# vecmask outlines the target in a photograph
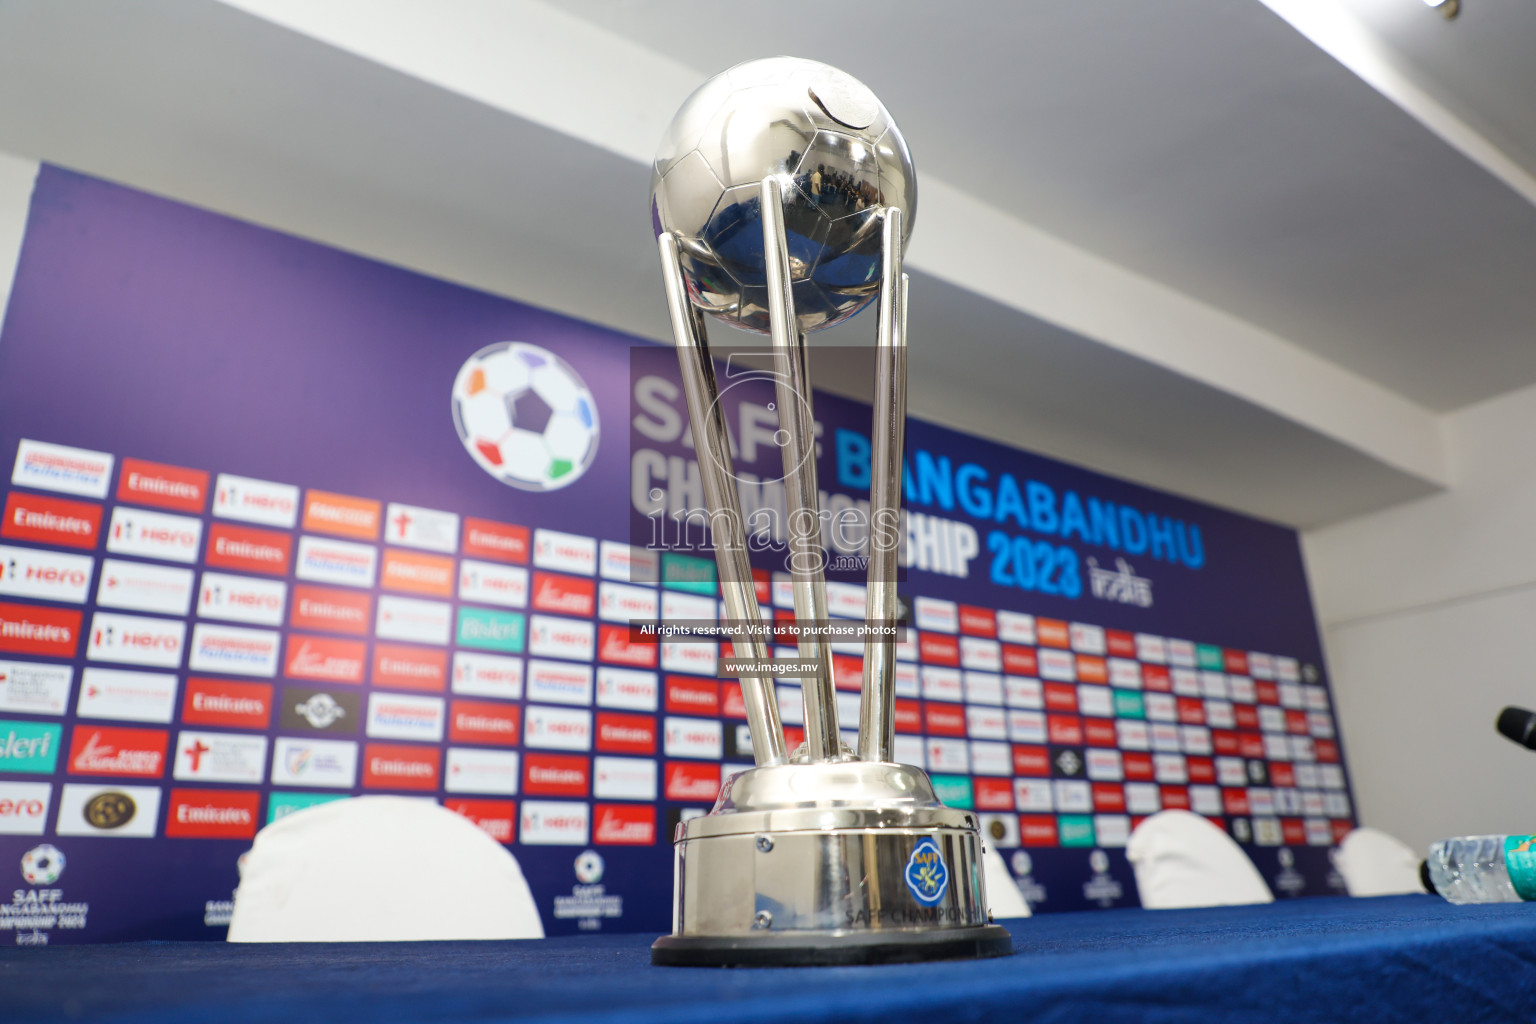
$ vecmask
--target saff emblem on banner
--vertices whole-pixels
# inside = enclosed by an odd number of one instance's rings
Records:
[[[917,901],[924,906],[933,906],[941,900],[947,889],[949,873],[939,848],[932,838],[925,837],[916,844],[905,868],[904,876],[908,887]]]

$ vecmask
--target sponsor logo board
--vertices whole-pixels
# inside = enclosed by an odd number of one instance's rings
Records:
[[[295,486],[254,479],[230,474],[219,474],[215,484],[213,516],[288,529],[295,527],[299,506],[299,489]]]
[[[116,495],[118,501],[132,504],[149,505],[194,514],[202,513],[207,503],[209,478],[208,472],[125,457],[122,463]]]
[[[189,724],[252,729],[266,729],[270,723],[273,687],[269,684],[238,682],[192,676],[188,678],[182,705],[182,721]]]
[[[309,489],[305,495],[301,528],[306,532],[321,533],[373,542],[379,537],[381,507],[379,501]]]
[[[599,845],[654,845],[657,833],[656,808],[646,805],[597,803],[593,807],[593,843]]]
[[[439,787],[440,750],[434,747],[401,744],[367,743],[364,752],[363,786],[367,788],[436,791]]]
[[[52,784],[44,782],[0,782],[0,835],[43,835],[52,801]]]
[[[523,526],[492,521],[470,517],[464,519],[462,551],[465,555],[525,565],[529,559],[529,530]]]
[[[599,665],[596,670],[596,702],[599,706],[632,710],[654,712],[658,706],[660,689],[657,674],[653,672]]]
[[[448,737],[450,742],[480,744],[496,746],[513,746],[518,743],[521,709],[518,705],[483,701],[454,699],[450,704]]]
[[[371,622],[372,595],[365,593],[305,584],[294,584],[288,624],[297,628],[365,635]]]
[[[530,748],[562,750],[590,750],[592,743],[592,712],[585,710],[532,704],[526,707],[526,721],[523,745]]]
[[[96,548],[103,509],[97,505],[66,499],[12,492],[7,496],[3,521],[0,525],[0,535],[9,538],[89,550]]]
[[[163,775],[169,734],[163,730],[99,726],[80,724],[75,726],[72,734],[68,769],[70,774],[110,775],[115,776],[157,778]]]
[[[60,745],[62,729],[61,725],[15,720],[0,720],[0,772],[9,773],[50,774],[55,770]]]
[[[454,798],[443,800],[444,807],[468,819],[498,842],[504,844],[512,844],[515,834],[516,805],[515,801]]]
[[[73,658],[77,652],[82,612],[0,601],[0,651],[55,657]]]
[[[338,683],[361,684],[366,663],[366,646],[363,642],[297,634],[289,634],[283,671],[287,677]]]
[[[447,753],[447,775],[445,789],[449,792],[457,792],[502,795],[515,795],[518,791],[520,776],[520,754],[515,751],[500,751],[471,748],[449,747]]]
[[[373,546],[303,534],[299,541],[295,575],[303,580],[372,589],[375,582],[379,550]]]
[[[198,617],[276,626],[282,624],[287,597],[287,584],[278,580],[270,580],[205,571],[198,584]]]
[[[369,737],[409,740],[434,743],[443,740],[445,705],[443,698],[373,692],[369,698],[366,730]]]
[[[177,678],[174,674],[140,672],[88,667],[83,672],[76,708],[77,715],[82,718],[124,720],[167,724],[174,718]]]
[[[210,566],[275,575],[285,575],[288,570],[292,548],[292,537],[287,534],[265,529],[233,526],[225,523],[212,523],[210,527],[204,559]]]
[[[446,602],[434,601],[381,594],[378,599],[375,632],[380,638],[430,644],[444,645],[448,643],[452,627],[452,606]]]
[[[96,836],[130,838],[154,837],[163,792],[155,786],[107,785],[68,783],[61,788],[56,833],[62,836]]]
[[[96,605],[186,617],[190,608],[194,589],[194,574],[192,570],[107,558],[102,563],[96,598]]]
[[[280,726],[284,731],[321,732],[336,734],[354,734],[360,730],[362,720],[360,695],[339,690],[293,686],[284,688],[280,714]]]
[[[87,648],[87,659],[176,669],[180,664],[185,643],[185,621],[100,612],[93,615]]]
[[[447,664],[447,653],[441,650],[381,642],[375,644],[371,676],[372,684],[402,689],[440,691],[446,688]]]
[[[101,499],[106,498],[115,456],[106,453],[27,439],[22,439],[19,443],[11,481],[13,485]]]
[[[390,548],[384,551],[381,572],[381,586],[386,589],[435,597],[451,597],[454,589],[454,563],[452,558]]]
[[[458,610],[457,642],[459,646],[521,654],[525,644],[525,622],[523,614],[462,606]]]
[[[465,652],[454,652],[452,692],[463,694],[513,700],[521,699],[523,692],[523,663],[521,658]]]
[[[531,654],[591,662],[595,656],[595,628],[592,622],[545,615],[532,615],[529,621],[529,634],[528,647]],[[710,659],[712,665],[714,658],[711,652]]]
[[[88,595],[95,561],[89,556],[0,545],[0,594],[68,603],[82,604]]]
[[[590,576],[595,574],[597,558],[597,544],[594,539],[545,529],[536,529],[534,533],[533,554],[533,563],[536,567]]]
[[[464,558],[459,564],[458,577],[458,596],[462,600],[515,608],[527,607],[529,592],[529,573],[524,568]]]
[[[267,750],[267,737],[262,735],[184,730],[178,734],[173,777],[179,780],[258,784],[264,779]]]
[[[68,704],[74,669],[69,665],[7,661],[0,661],[0,711],[15,712],[32,715],[62,715]]]
[[[526,685],[526,697],[532,701],[579,705],[591,705],[593,697],[593,668],[588,665],[538,659],[530,659],[527,666]]]
[[[593,793],[597,798],[654,801],[658,798],[657,765],[656,760],[645,758],[615,757],[597,756],[593,764]]]
[[[189,563],[196,562],[202,538],[203,521],[196,518],[118,506],[112,512],[105,549],[110,552],[162,560]]]
[[[350,789],[356,784],[358,752],[358,744],[352,741],[287,737],[279,737],[274,741],[271,780],[274,784],[329,788]]]
[[[258,826],[260,793],[252,791],[172,788],[170,792],[165,831],[167,838],[186,838],[248,839],[253,837]]]
[[[279,634],[273,631],[200,623],[194,626],[188,667],[194,670],[263,677],[275,676],[278,665]]]
[[[459,531],[459,516],[455,513],[390,502],[385,517],[385,535],[386,543],[452,554],[456,551]]]
[[[521,843],[525,845],[587,845],[589,830],[589,806],[582,802],[552,801],[532,801],[524,800],[521,811],[519,833]]]

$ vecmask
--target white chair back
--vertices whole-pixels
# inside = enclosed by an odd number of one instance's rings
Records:
[[[1152,815],[1131,832],[1126,854],[1132,864],[1142,905],[1149,909],[1163,909],[1268,903],[1273,901],[1273,894],[1247,855],[1226,833],[1206,819],[1189,811],[1169,810]]]
[[[1420,857],[1407,845],[1392,835],[1373,828],[1356,828],[1347,834],[1339,846],[1334,863],[1344,880],[1350,896],[1373,896],[1424,892],[1419,873]]]
[[[995,919],[1031,917],[1031,911],[1000,852],[988,845],[983,854],[984,881],[989,910]]]
[[[544,933],[534,900],[517,862],[508,851],[469,820],[430,801],[388,796],[368,796],[328,802],[293,813],[260,830],[243,862],[228,938],[231,942],[322,942],[540,938]]]

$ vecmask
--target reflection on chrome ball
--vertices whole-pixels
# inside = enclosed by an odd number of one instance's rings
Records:
[[[764,178],[777,175],[784,184],[786,229],[793,294],[800,330],[810,332],[853,316],[879,293],[882,207],[896,207],[903,212],[903,243],[910,234],[916,206],[916,178],[901,132],[874,94],[858,80],[828,65],[796,58],[778,57],[741,63],[707,81],[686,100],[667,130],[655,161],[652,182],[653,228],[678,235],[683,273],[691,300],[701,309],[735,326],[766,334],[769,324],[759,187]]]

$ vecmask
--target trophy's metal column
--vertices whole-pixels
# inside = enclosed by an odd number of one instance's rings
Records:
[[[653,176],[653,218],[725,606],[731,620],[761,622],[723,412],[703,314],[771,337],[796,620],[804,625],[828,620],[806,333],[844,320],[878,298],[866,616],[870,623],[895,626],[905,402],[906,282],[901,260],[915,208],[916,180],[903,138],[879,100],[857,80],[825,64],[783,57],[739,64],[705,83],[684,103],[665,136]],[[711,814],[683,823],[676,836],[674,929],[653,946],[654,964],[838,964],[1005,955],[1012,941],[987,915],[978,824],[972,812],[942,806],[923,770],[893,762],[894,637],[866,639],[857,754],[841,742],[826,639],[802,634],[798,654],[812,668],[803,680],[805,745],[787,752],[772,680],[766,672],[741,678],[756,766],[727,781]],[[758,637],[734,639],[736,655],[766,662],[770,646]]]

